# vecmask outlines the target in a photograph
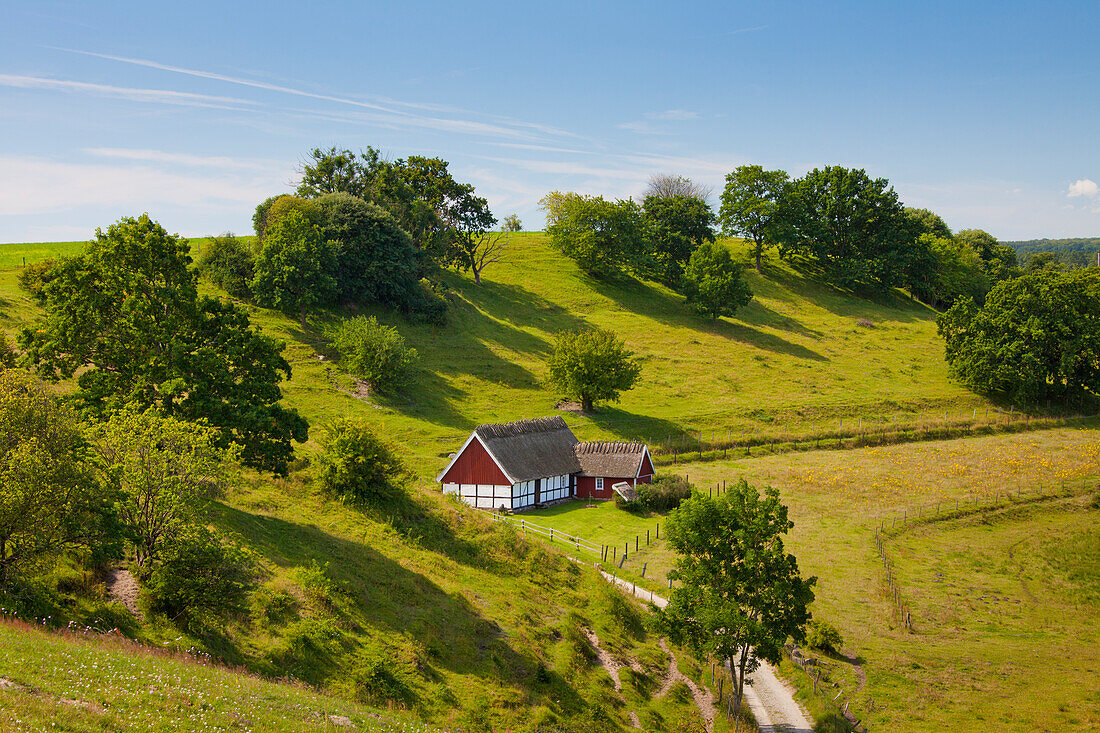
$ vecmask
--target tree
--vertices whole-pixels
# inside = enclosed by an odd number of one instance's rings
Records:
[[[644,198],[643,207],[648,226],[647,241],[648,247],[643,269],[655,279],[673,288],[678,288],[683,269],[691,255],[700,244],[715,241],[713,226],[715,219],[713,212],[703,199],[682,195],[661,197],[651,196]]]
[[[322,486],[330,493],[367,501],[391,498],[399,489],[397,481],[404,471],[403,465],[392,449],[379,438],[363,423],[341,420],[324,426],[320,441],[322,449],[320,460],[321,471],[319,478]]]
[[[42,385],[24,373],[12,369],[0,371],[0,589],[21,571],[39,567],[67,549],[78,547],[98,547],[100,554],[109,556],[117,554],[120,533],[113,512],[114,494],[97,482],[93,468],[93,457],[79,426],[79,420]]]
[[[564,332],[557,334],[555,350],[548,363],[550,379],[567,397],[579,400],[584,411],[591,411],[595,403],[601,401],[618,401],[620,392],[632,389],[642,369],[623,342],[607,329],[594,331]]]
[[[951,230],[941,217],[928,209],[922,208],[904,207],[904,213],[914,224],[920,234],[928,234],[937,237],[948,239],[953,237]]]
[[[198,524],[185,525],[177,536],[164,543],[157,561],[142,569],[140,573],[149,611],[166,615],[179,625],[198,633],[223,625],[226,617],[243,614],[247,610],[248,592],[255,585],[256,567],[254,556],[245,548]]]
[[[300,326],[304,331],[306,309],[331,301],[337,284],[332,276],[335,266],[331,244],[322,238],[320,229],[309,221],[301,211],[291,210],[268,229],[261,251],[256,261],[252,288],[258,304],[279,309],[289,313],[297,311]]]
[[[143,411],[131,406],[124,409],[93,429],[91,441],[102,461],[105,482],[117,484],[122,496],[117,508],[120,518],[128,528],[134,545],[137,565],[144,566],[157,557],[161,547],[178,539],[186,528],[207,515],[210,502],[222,494],[227,478],[227,463],[237,451],[225,452],[218,448],[218,434],[215,429],[201,424],[184,422],[160,413],[152,408]]]
[[[642,211],[636,203],[630,200],[608,201],[601,197],[568,195],[554,203],[553,216],[557,217],[554,223],[546,228],[553,246],[567,256],[576,261],[582,270],[595,277],[608,278],[619,276],[637,260],[639,254],[646,250],[646,228]]]
[[[326,151],[316,147],[310,151],[311,162],[302,163],[299,169],[301,179],[296,192],[301,196],[313,198],[332,193],[344,193],[361,198],[372,199],[372,185],[379,169],[385,165],[378,151],[370,147],[358,154],[346,149],[340,150],[332,147]]]
[[[448,213],[448,220],[455,233],[453,263],[459,270],[473,270],[475,284],[481,285],[480,273],[486,265],[499,260],[506,242],[500,233],[491,233],[490,228],[498,222],[490,211],[486,199],[472,195],[472,186],[468,192],[456,201]]]
[[[664,198],[683,197],[694,198],[704,202],[710,197],[712,191],[709,187],[696,183],[685,177],[672,174],[655,174],[650,177],[644,197]]]
[[[714,656],[727,661],[734,678],[735,711],[739,713],[746,676],[757,668],[759,658],[778,664],[786,639],[803,640],[816,578],[801,578],[795,557],[785,552],[782,538],[793,526],[775,488],[766,488],[763,496],[743,479],[718,498],[695,493],[667,518],[668,542],[678,555],[669,577],[677,582],[666,608],[657,612],[660,626],[674,641],[687,644],[703,659]]]
[[[984,305],[979,308],[971,298],[962,298],[938,319],[938,329],[945,341],[945,355],[952,372],[973,389],[986,393],[1001,394],[1022,405],[1035,405],[1049,399],[1069,403],[1100,393],[1100,273],[1093,270],[1078,270],[1069,273],[1035,272],[1001,282],[988,293]]]
[[[503,219],[502,231],[509,232],[518,232],[523,230],[522,223],[517,214],[510,214]]]
[[[929,234],[922,234],[918,241],[918,246],[927,248],[933,258],[934,268],[931,273],[928,302],[937,307],[949,306],[963,297],[969,297],[979,302],[984,298],[989,286],[981,260],[976,252],[964,243],[952,238],[939,237]]]
[[[384,394],[392,393],[407,383],[411,376],[413,366],[418,359],[417,350],[405,346],[405,340],[395,328],[380,324],[374,316],[366,317],[361,316],[343,321],[329,333],[333,344],[340,351],[343,365],[352,373],[366,382],[372,391]]]
[[[570,207],[586,198],[580,194],[572,192],[550,191],[539,200],[539,208],[546,212],[546,226],[547,230],[563,218]]]
[[[26,362],[36,364],[40,375],[52,379],[77,378],[76,402],[86,411],[101,416],[131,403],[144,407],[154,406],[184,420],[206,419],[219,429],[223,448],[235,441],[245,447],[241,457],[247,464],[282,473],[292,452],[290,440],[305,441],[308,424],[294,411],[280,406],[279,380],[290,377],[290,366],[281,355],[283,345],[253,330],[246,313],[230,303],[198,297],[186,241],[169,234],[145,214],[137,219],[125,218],[95,236],[80,255],[59,261],[43,289],[44,319],[19,335]]]
[[[503,232],[484,231],[463,241],[463,253],[466,260],[466,268],[473,272],[475,284],[481,285],[481,273],[487,265],[498,262],[502,259],[508,243],[508,239]]]
[[[781,200],[789,180],[788,174],[781,170],[765,170],[761,165],[748,165],[739,167],[727,175],[719,215],[724,234],[744,237],[752,241],[757,273],[761,271],[763,253],[766,247],[778,245],[784,219]]]
[[[989,233],[979,229],[968,229],[959,232],[955,237],[957,241],[966,245],[977,253],[983,264],[983,268],[990,284],[994,285],[1004,280],[1019,277],[1022,273],[1019,267],[1016,250],[1008,245],[1000,244],[996,238]]]
[[[753,294],[743,275],[743,266],[733,261],[728,249],[718,243],[703,243],[691,256],[683,275],[681,288],[689,303],[694,309],[715,319],[721,316],[732,316],[738,308],[745,306],[751,301]]]
[[[781,253],[802,255],[816,262],[827,279],[839,287],[884,291],[903,282],[918,234],[913,220],[905,214],[896,194],[885,179],[872,179],[862,170],[832,166],[822,169],[814,169],[785,188],[780,205],[785,212]]]
[[[228,232],[220,236],[213,237],[203,250],[196,264],[199,273],[233,297],[246,299],[251,297],[250,285],[254,275],[254,262],[251,249],[239,238]]]
[[[321,222],[321,239],[331,243],[333,271],[329,273],[335,281],[338,295],[345,300],[357,303],[372,302],[406,308],[415,300],[419,276],[420,256],[410,237],[399,225],[391,214],[378,206],[346,193],[339,192],[326,194],[317,199]]]

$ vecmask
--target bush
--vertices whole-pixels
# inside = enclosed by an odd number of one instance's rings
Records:
[[[840,632],[832,625],[825,621],[814,618],[810,620],[807,630],[806,641],[808,647],[821,651],[837,653],[843,643]]]
[[[412,323],[442,326],[446,324],[449,305],[450,291],[445,284],[437,282],[425,278],[420,280],[407,307],[407,317]]]
[[[662,512],[677,508],[682,501],[690,497],[692,492],[692,486],[685,477],[677,475],[670,475],[657,478],[650,484],[639,484],[636,488],[639,494],[639,501],[646,508],[652,511]]]
[[[13,345],[4,331],[0,330],[0,370],[14,366],[16,359],[16,353]]]
[[[380,324],[374,316],[366,317],[361,316],[344,321],[328,333],[333,344],[341,354],[343,364],[352,373],[366,382],[372,391],[380,393],[391,393],[407,383],[410,377],[412,366],[418,358],[417,350],[406,347],[404,339],[395,328]]]
[[[232,297],[247,299],[251,297],[250,283],[255,276],[253,254],[242,238],[238,238],[227,232],[223,235],[214,237],[200,255],[196,264],[199,272],[212,283],[222,288]]]
[[[213,628],[230,616],[243,613],[247,610],[247,596],[255,582],[256,568],[252,553],[234,542],[222,538],[204,527],[192,525],[164,548],[157,560],[142,573],[147,606],[151,612],[164,614],[186,628],[196,631]]]
[[[681,279],[681,289],[691,307],[698,312],[715,319],[721,316],[732,316],[738,308],[748,305],[754,295],[743,275],[743,267],[732,260],[729,250],[723,245],[704,241],[690,256]]]
[[[29,294],[40,304],[45,304],[44,287],[52,278],[52,271],[57,262],[51,258],[24,266],[18,276],[19,287]]]
[[[396,480],[403,474],[403,466],[390,447],[380,439],[364,424],[343,420],[322,427],[323,433],[321,439],[322,453],[319,460],[321,467],[319,480],[326,491],[362,500],[371,500],[393,498],[399,490]]]
[[[414,694],[405,679],[409,673],[395,665],[391,653],[381,645],[373,644],[360,650],[356,657],[351,670],[351,678],[356,699],[376,705],[395,703],[401,706],[407,706],[414,701]]]

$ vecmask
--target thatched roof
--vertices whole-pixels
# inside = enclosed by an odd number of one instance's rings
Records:
[[[572,447],[580,467],[581,475],[596,477],[631,478],[638,475],[646,448],[644,444],[635,442],[593,441],[577,443]]]
[[[578,441],[560,415],[519,421],[503,424],[490,424],[478,426],[475,433],[508,476],[517,482],[576,473],[580,468],[572,448]]]

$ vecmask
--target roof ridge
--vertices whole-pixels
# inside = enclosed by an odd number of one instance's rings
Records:
[[[645,444],[639,441],[582,441],[574,445],[575,452],[588,454],[589,453],[597,453],[606,454],[620,452],[632,453],[640,451],[645,448]]]
[[[516,437],[529,434],[553,432],[569,429],[563,418],[559,416],[546,416],[542,417],[521,420],[505,423],[480,425],[475,429],[475,433],[484,438],[497,438]]]

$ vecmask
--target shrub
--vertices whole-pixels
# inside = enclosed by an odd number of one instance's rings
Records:
[[[408,675],[395,664],[389,651],[380,645],[370,645],[360,650],[352,667],[351,677],[356,699],[376,705],[395,703],[401,706],[407,706],[413,702],[414,694],[404,678]]]
[[[16,359],[16,353],[13,345],[4,331],[0,330],[0,370],[14,366]]]
[[[691,496],[693,487],[684,476],[674,475],[660,476],[650,484],[639,484],[636,488],[639,494],[639,500],[648,510],[662,512],[677,508],[681,501],[685,500]]]
[[[29,294],[40,304],[45,304],[44,287],[52,278],[52,271],[57,262],[51,258],[25,266],[18,275],[18,281],[19,287]]]
[[[446,324],[449,305],[450,291],[448,287],[442,283],[423,278],[418,283],[407,306],[407,316],[410,322],[441,326]]]
[[[366,382],[372,391],[380,393],[391,393],[407,383],[410,377],[412,366],[418,358],[416,350],[405,346],[405,341],[396,328],[380,324],[374,316],[366,317],[361,316],[344,321],[329,333],[333,344],[341,354],[343,364],[352,373]]]
[[[204,527],[192,525],[163,548],[158,560],[142,573],[147,606],[150,611],[168,616],[186,628],[197,631],[212,628],[227,617],[247,611],[247,595],[255,582],[256,568],[252,553],[234,542],[221,537]]]
[[[807,646],[816,650],[837,653],[843,643],[840,632],[832,625],[825,621],[814,618],[810,620],[807,630],[806,639]]]
[[[212,237],[210,242],[200,255],[196,264],[199,272],[211,282],[225,290],[232,297],[246,299],[251,297],[250,283],[255,276],[253,254],[242,238],[238,238],[227,232],[220,236]]]
[[[321,439],[322,453],[319,460],[321,467],[319,479],[325,490],[334,494],[347,496],[361,500],[371,500],[393,498],[399,490],[396,482],[403,472],[403,466],[390,447],[379,438],[364,424],[342,420],[322,427],[323,433]]]
[[[732,316],[738,308],[748,305],[754,295],[743,275],[744,268],[732,259],[728,249],[719,243],[704,242],[690,255],[681,280],[681,289],[691,308],[714,319],[720,316]]]

